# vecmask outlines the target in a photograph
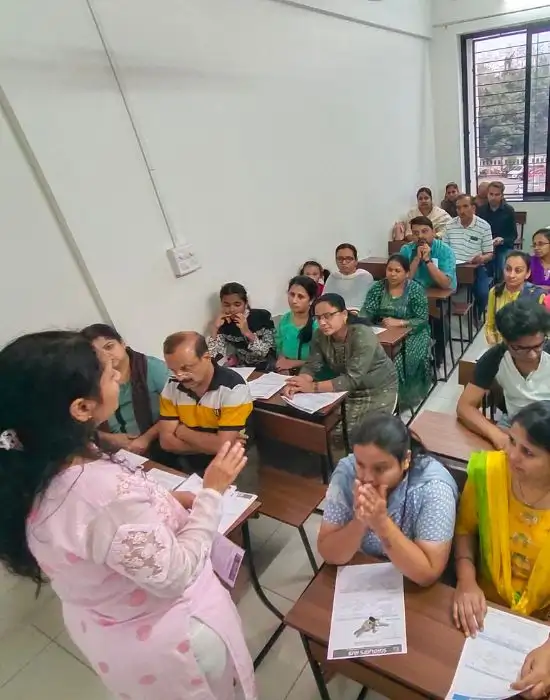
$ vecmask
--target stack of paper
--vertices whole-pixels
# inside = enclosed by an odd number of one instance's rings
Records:
[[[250,375],[255,371],[255,368],[251,367],[229,367],[231,370],[239,374],[243,379],[247,380]]]
[[[264,374],[258,378],[253,380],[248,383],[253,399],[269,399],[284,387],[288,378],[283,375],[271,372]]]
[[[503,611],[489,608],[484,623],[484,630],[475,637],[466,639],[457,669],[446,700],[462,700],[466,699],[503,700],[518,694],[510,689],[510,684],[516,680],[528,653],[548,640],[548,627],[538,622]]]
[[[373,332],[374,333],[377,335],[384,332],[386,329],[382,327],[372,326],[371,329]]]
[[[332,404],[348,392],[324,392],[322,393],[297,393],[292,398],[282,397],[285,402],[294,407],[309,414],[315,413]]]
[[[407,653],[403,576],[391,563],[339,566],[336,580],[328,650],[328,660],[399,654]]]
[[[244,493],[237,491],[236,486],[230,486],[223,496],[222,503],[223,512],[218,531],[223,534],[232,526],[257,498],[255,494]],[[186,491],[197,494],[203,488],[202,478],[195,474],[193,474],[176,488],[177,491]]]
[[[178,475],[156,468],[152,468],[146,473],[151,477],[159,484],[169,491],[176,490],[187,478],[187,476],[182,474]]]

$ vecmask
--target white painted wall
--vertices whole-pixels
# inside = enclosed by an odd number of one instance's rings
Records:
[[[432,81],[434,98],[434,114],[437,180],[443,186],[446,181],[455,180],[464,183],[464,174],[460,40],[460,35],[532,21],[550,18],[550,3],[542,3],[529,0],[486,0],[482,3],[477,0],[434,0],[433,8],[434,26],[431,47]],[[528,212],[526,235],[538,228],[550,225],[550,203],[514,203],[515,209]],[[484,19],[476,19],[483,14],[488,16]],[[521,10],[522,6],[532,9]]]
[[[431,36],[431,4],[429,0],[294,0],[271,0],[313,8],[346,16],[376,25],[426,37]]]
[[[52,327],[77,328],[98,319],[99,311],[84,281],[45,199],[0,109],[0,294],[2,313],[0,328],[0,346],[23,332],[41,330]]]
[[[285,283],[305,257],[316,257],[330,265],[335,244],[345,239],[356,243],[362,255],[385,252],[389,226],[417,186],[434,181],[428,41],[308,11],[269,0],[115,0],[92,0],[94,9],[113,57],[170,226],[178,239],[194,245],[203,269],[179,281],[172,275],[164,252],[172,243],[128,114],[85,0],[24,0],[0,5],[0,81],[52,189],[111,317],[132,345],[158,353],[165,334],[181,328],[204,328],[212,296],[223,282],[234,279],[248,286],[253,302],[279,312],[285,308]],[[391,1],[410,23],[410,0]],[[25,195],[15,195],[19,207],[26,207]]]

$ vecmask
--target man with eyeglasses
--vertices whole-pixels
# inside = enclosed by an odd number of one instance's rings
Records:
[[[477,362],[472,382],[465,387],[457,405],[457,416],[466,427],[491,442],[497,450],[505,449],[508,442],[507,430],[514,416],[521,408],[535,401],[550,400],[550,344],[548,337],[550,330],[550,313],[546,308],[530,299],[520,299],[504,306],[496,315],[496,325],[504,341],[493,346],[482,355]],[[506,411],[497,425],[486,418],[480,410],[484,397],[496,381],[503,390]]]

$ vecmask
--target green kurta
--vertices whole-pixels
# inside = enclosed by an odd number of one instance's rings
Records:
[[[402,296],[392,297],[388,290],[385,279],[374,283],[368,292],[361,313],[374,323],[378,323],[385,318],[394,318],[407,321],[412,332],[405,338],[404,359],[401,352],[395,360],[399,379],[399,396],[400,406],[405,409],[413,407],[425,397],[431,385],[430,350],[430,332],[427,295],[421,285],[414,281],[407,281]]]

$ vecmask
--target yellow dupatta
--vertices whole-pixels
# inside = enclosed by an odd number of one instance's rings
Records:
[[[538,555],[522,595],[515,592],[512,585],[509,522],[509,471],[506,453],[493,451],[484,453],[473,453],[468,466],[468,474],[474,481],[478,511],[479,535],[483,568],[492,581],[502,599],[509,605],[510,609],[524,615],[529,615],[546,607],[550,602],[550,535],[546,539]]]

